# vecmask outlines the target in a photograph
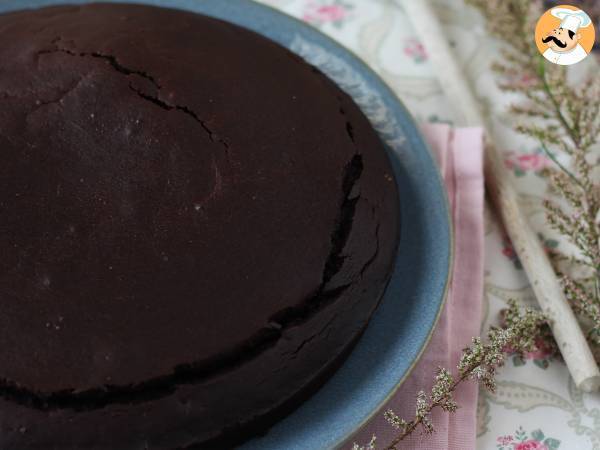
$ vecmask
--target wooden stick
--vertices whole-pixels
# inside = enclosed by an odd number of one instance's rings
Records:
[[[484,120],[477,100],[458,64],[446,39],[440,23],[429,0],[400,0],[425,47],[436,72],[444,75],[438,79],[444,92],[456,110],[462,117],[458,122],[463,125],[484,126],[486,136],[485,169],[486,186],[497,209],[531,284],[533,291],[542,310],[548,316],[555,339],[577,387],[587,392],[596,391],[600,386],[600,372],[577,320],[565,297],[559,282],[543,247],[519,206],[517,192],[499,152],[493,145],[493,127]]]

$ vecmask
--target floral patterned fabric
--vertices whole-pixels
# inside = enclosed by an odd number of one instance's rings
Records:
[[[557,440],[551,437],[546,437],[541,429],[539,429],[528,433],[520,427],[511,435],[501,436],[497,438],[497,446],[498,450],[557,450],[560,446],[560,441]]]
[[[477,448],[481,450],[600,450],[600,394],[584,394],[576,389],[563,362],[554,358],[543,348],[522,358],[512,355],[500,373],[496,394],[480,391],[478,402]],[[418,121],[452,123],[454,119],[452,107],[444,97],[423,47],[410,22],[409,11],[405,11],[393,0],[259,0],[311,24],[352,50],[376,71],[394,90]],[[551,162],[540,153],[539,145],[518,135],[511,130],[512,118],[506,108],[516,97],[499,92],[489,69],[490,62],[499,56],[496,43],[487,36],[482,19],[476,11],[465,6],[462,0],[434,0],[434,4],[457,56],[493,123],[502,133],[501,147],[505,149],[505,165],[512,172],[520,194],[521,204],[548,251],[569,247],[546,226],[541,199],[552,196],[539,172]],[[485,263],[485,288],[483,306],[482,331],[499,320],[498,313],[512,297],[525,304],[535,304],[535,299],[511,244],[491,209],[486,208]]]

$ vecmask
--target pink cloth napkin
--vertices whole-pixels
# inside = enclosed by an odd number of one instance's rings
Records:
[[[483,213],[484,193],[482,160],[483,148],[482,131],[478,128],[453,128],[444,124],[427,124],[422,126],[422,130],[438,162],[448,193],[454,230],[454,260],[453,275],[444,309],[428,346],[409,377],[390,401],[352,440],[358,443],[366,444],[374,433],[377,437],[377,448],[384,448],[395,436],[395,430],[383,419],[383,411],[391,407],[400,417],[410,420],[414,416],[415,396],[419,390],[429,391],[433,383],[433,377],[438,366],[446,367],[456,374],[456,365],[464,347],[470,344],[472,337],[480,334],[481,303],[483,291]],[[458,388],[455,398],[460,407],[457,412],[449,414],[437,409],[432,415],[435,433],[428,436],[416,431],[397,446],[402,449],[437,450],[475,450],[476,432],[476,410],[478,389],[476,383],[465,383]]]

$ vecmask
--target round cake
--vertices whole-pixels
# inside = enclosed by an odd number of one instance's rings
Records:
[[[399,234],[398,192],[386,151],[372,127],[351,99],[318,70],[267,38],[228,23],[192,13],[145,6],[97,4],[78,7],[62,6],[0,15],[0,253],[0,449],[130,449],[227,448],[265,430],[313,393],[341,362],[366,325],[382,295],[392,270]]]

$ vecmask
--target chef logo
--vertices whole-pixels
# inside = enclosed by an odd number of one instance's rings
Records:
[[[535,41],[539,51],[550,62],[561,65],[571,65],[579,62],[584,59],[593,47],[595,36],[594,26],[590,18],[584,11],[570,5],[560,5],[545,12],[538,21],[535,32]]]

